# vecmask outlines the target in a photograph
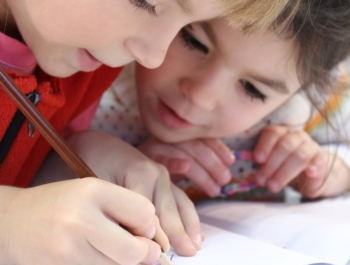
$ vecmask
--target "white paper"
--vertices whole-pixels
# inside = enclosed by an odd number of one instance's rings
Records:
[[[243,203],[237,202],[211,203],[199,206],[198,211],[202,222],[239,234],[246,237],[268,243],[278,247],[318,258],[326,262],[337,265],[350,265],[350,198],[342,198],[344,199],[328,200],[319,202],[294,205],[289,205],[277,203]]]
[[[301,254],[274,246],[270,244],[255,240],[226,231],[203,223],[202,228],[206,235],[207,236],[202,249],[193,257],[184,257],[178,256],[173,252],[171,251],[167,254],[173,265],[256,265],[307,265],[317,263],[321,263],[322,261],[316,258]]]

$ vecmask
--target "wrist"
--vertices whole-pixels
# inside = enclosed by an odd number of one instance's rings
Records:
[[[10,232],[12,221],[11,212],[13,212],[13,202],[16,196],[17,196],[21,189],[10,187],[4,186],[0,186],[0,265],[14,264],[14,259],[13,261],[10,255],[11,252],[9,248],[10,244],[10,240],[11,232]]]

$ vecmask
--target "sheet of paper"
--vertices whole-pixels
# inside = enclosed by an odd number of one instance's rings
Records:
[[[249,203],[229,202],[219,203],[217,202],[199,206],[198,211],[202,222],[254,239],[272,244],[276,246],[321,259],[327,262],[338,265],[350,265],[350,198],[342,198],[340,199],[323,201],[319,202],[294,205],[290,205],[275,203]]]
[[[202,228],[207,237],[204,242],[202,250],[198,252],[196,256],[192,257],[184,257],[178,256],[173,252],[171,251],[167,254],[173,265],[214,265],[218,264],[223,265],[276,265],[308,265],[322,262],[319,259],[301,254],[281,248],[259,241],[255,240],[226,231],[203,223]]]

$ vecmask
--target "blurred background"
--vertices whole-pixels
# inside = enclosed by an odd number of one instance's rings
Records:
[[[350,73],[350,57],[349,59],[345,61],[345,63],[348,73]]]

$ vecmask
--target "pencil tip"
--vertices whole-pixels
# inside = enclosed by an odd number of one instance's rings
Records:
[[[159,258],[158,259],[156,264],[158,263],[160,265],[172,265],[171,261],[169,259],[166,254],[162,252]]]

